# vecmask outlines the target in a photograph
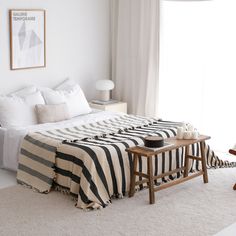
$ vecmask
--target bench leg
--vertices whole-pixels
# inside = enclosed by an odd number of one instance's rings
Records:
[[[189,146],[186,146],[185,149],[185,163],[184,168],[185,166],[184,173],[184,177],[187,177],[188,176],[189,168],[189,156],[188,158],[189,154]]]
[[[134,154],[133,159],[133,165],[132,170],[130,174],[130,180],[131,178],[130,185],[129,197],[133,197],[135,192],[135,183],[136,175],[133,173],[137,170],[137,166],[138,156],[137,154]]]
[[[201,153],[202,165],[203,175],[203,179],[204,183],[208,183],[208,177],[206,164],[206,160],[204,146],[205,148],[205,142],[203,141],[201,142],[200,143]]]
[[[233,190],[236,190],[236,183],[233,187]]]
[[[150,204],[154,204],[155,203],[154,188],[153,172],[153,170],[152,157],[148,157],[148,177],[149,183],[148,181],[149,193],[149,200]]]

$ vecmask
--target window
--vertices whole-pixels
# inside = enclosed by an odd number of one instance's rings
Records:
[[[236,0],[215,0],[213,1],[198,1],[194,2],[174,1],[161,1],[160,51],[160,88],[159,113],[162,118],[166,119],[190,122],[197,127],[199,131],[212,137],[210,143],[213,149],[227,152],[236,142],[236,33],[236,13],[235,15],[236,4]]]

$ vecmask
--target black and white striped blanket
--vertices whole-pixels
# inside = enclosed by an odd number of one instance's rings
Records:
[[[182,123],[163,121],[151,118],[147,118],[136,116],[125,115],[112,119],[106,120],[77,127],[66,128],[28,134],[24,139],[21,148],[17,178],[18,182],[29,185],[41,192],[49,192],[53,183],[65,188],[78,197],[77,206],[83,209],[104,207],[110,203],[112,197],[121,197],[129,191],[132,156],[126,153],[125,149],[135,145],[142,145],[144,137],[148,135],[156,135],[166,138],[175,136],[177,128]],[[154,173],[155,175],[170,171],[183,165],[184,150],[181,148],[176,150],[164,153],[160,156],[153,157]],[[229,163],[221,161],[213,153],[207,144],[205,148],[207,159],[207,163],[208,167],[216,166],[214,167],[229,165]],[[162,178],[159,182],[168,181],[180,177],[183,173],[177,173],[166,178]],[[199,161],[192,161],[190,172],[201,169]],[[140,157],[139,162],[139,171],[146,171],[146,163]],[[192,154],[198,155],[200,149],[197,143],[191,147]],[[144,188],[141,184],[140,188]]]

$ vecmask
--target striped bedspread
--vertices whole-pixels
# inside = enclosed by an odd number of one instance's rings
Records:
[[[124,151],[127,148],[136,145],[142,145],[144,137],[148,135],[157,135],[165,138],[175,136],[177,128],[182,124],[179,123],[128,115],[124,115],[119,117],[76,127],[67,128],[33,133],[28,134],[24,139],[21,147],[17,177],[18,182],[29,186],[41,192],[47,193],[51,190],[53,183],[65,188],[78,198],[77,202],[77,206],[82,209],[91,208],[98,208],[107,206],[113,197],[121,197],[129,191],[131,167],[132,167],[132,156]],[[153,163],[155,175],[170,171],[183,165],[184,150],[181,148],[176,150],[164,153],[153,158]],[[207,144],[205,147],[208,167],[215,167],[229,165],[229,163],[221,161],[216,157]],[[161,179],[158,184],[181,177],[182,173],[177,173],[168,177]],[[190,171],[195,171],[201,169],[199,161],[192,161]],[[146,171],[146,163],[140,157],[139,162],[139,170]],[[200,150],[197,144],[191,146],[192,154],[197,155]],[[141,189],[145,186],[140,185]]]

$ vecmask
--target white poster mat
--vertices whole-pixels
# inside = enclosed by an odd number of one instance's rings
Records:
[[[45,67],[45,10],[10,10],[11,38],[11,69],[19,69],[28,68]]]

